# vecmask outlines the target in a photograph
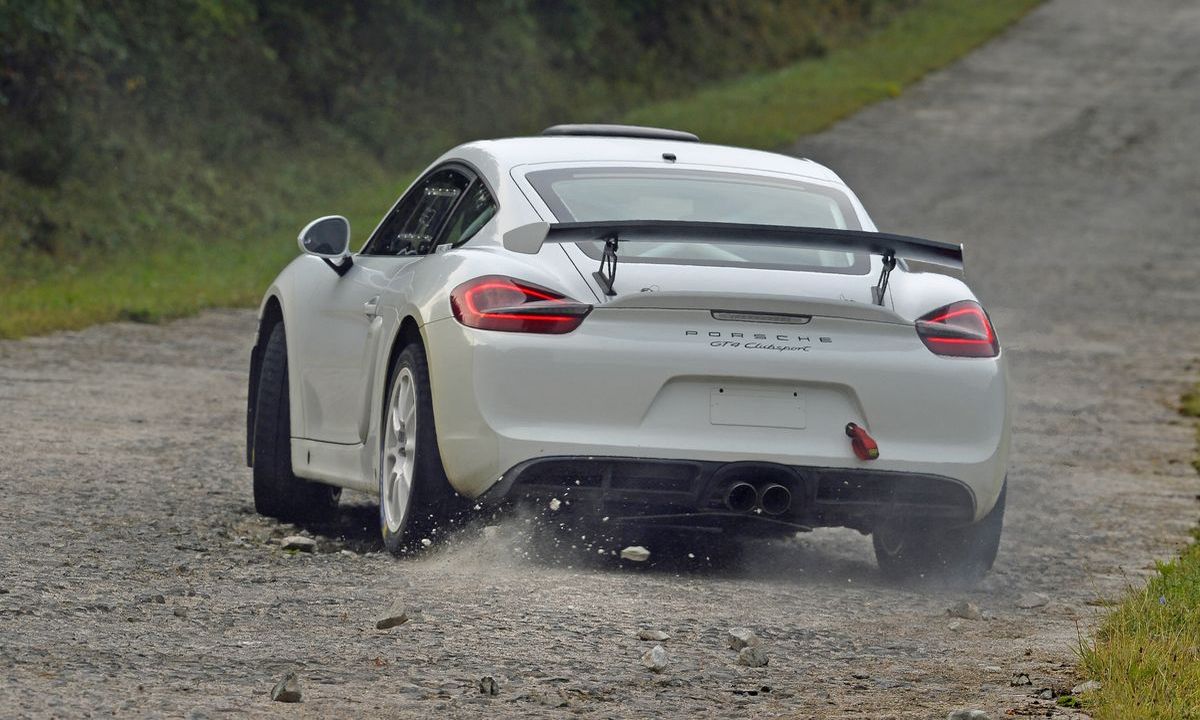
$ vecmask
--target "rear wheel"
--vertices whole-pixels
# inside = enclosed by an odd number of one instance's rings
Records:
[[[291,453],[290,404],[285,330],[281,321],[272,328],[263,355],[258,383],[253,432],[253,492],[256,512],[290,522],[329,520],[336,511],[340,489],[296,477],[293,472]]]
[[[883,574],[894,580],[937,580],[976,583],[991,569],[998,552],[1006,501],[1007,482],[1005,481],[995,505],[983,519],[971,525],[947,530],[884,526],[875,530],[872,537],[877,562]]]
[[[384,544],[391,553],[398,554],[433,535],[444,522],[456,497],[449,487],[439,453],[434,422],[427,361],[423,347],[411,343],[399,355],[389,383],[380,436],[379,484],[380,490],[380,524]]]

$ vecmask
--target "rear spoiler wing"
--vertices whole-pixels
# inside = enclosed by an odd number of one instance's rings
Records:
[[[503,235],[503,246],[510,251],[532,254],[538,253],[544,243],[604,241],[617,236],[622,240],[655,240],[675,242],[761,242],[785,244],[817,249],[866,252],[892,258],[937,264],[961,271],[963,267],[963,245],[887,233],[850,230],[729,223],[674,221],[607,221],[556,223],[536,222],[514,228]]]

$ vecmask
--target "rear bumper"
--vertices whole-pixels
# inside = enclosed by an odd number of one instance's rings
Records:
[[[721,462],[633,458],[560,456],[531,459],[512,467],[481,499],[488,503],[525,498],[546,503],[556,498],[568,512],[606,519],[613,523],[650,523],[726,530],[781,531],[840,526],[871,532],[882,521],[948,526],[967,524],[975,518],[977,507],[975,495],[967,484],[942,476],[855,469],[794,466],[760,462]],[[758,493],[752,507],[730,507],[729,489],[745,482]],[[763,491],[776,485],[787,489],[787,506],[763,508]]]
[[[763,350],[755,343],[713,338],[759,332],[755,325],[715,320],[708,311],[596,310],[578,330],[566,335],[547,336],[472,330],[450,319],[425,325],[437,434],[443,463],[451,485],[464,497],[503,496],[514,487],[513,473],[565,458],[575,463],[594,457],[627,469],[629,463],[651,463],[673,477],[684,468],[697,468],[691,486],[701,487],[724,467],[743,461],[785,470],[809,513],[794,524],[861,526],[914,478],[935,478],[923,485],[962,487],[971,501],[954,504],[972,509],[976,521],[991,509],[1004,482],[1010,439],[1005,358],[937,358],[924,347],[911,326],[831,318],[814,318],[800,330],[773,331],[771,347],[810,346],[808,351]],[[826,505],[820,490],[841,478],[880,498],[852,513]],[[870,462],[856,459],[844,430],[849,421],[866,428],[879,444],[881,457]],[[634,475],[652,484],[661,473],[640,471]]]

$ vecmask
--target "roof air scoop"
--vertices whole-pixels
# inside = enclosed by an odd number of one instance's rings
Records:
[[[562,124],[549,127],[542,131],[542,136],[586,136],[635,138],[680,141],[689,142],[699,142],[700,138],[695,134],[679,130],[620,124]]]

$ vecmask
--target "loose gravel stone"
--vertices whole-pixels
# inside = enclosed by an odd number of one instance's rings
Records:
[[[173,616],[180,618],[188,618],[188,612],[186,608],[178,606],[173,609]]]
[[[761,641],[754,632],[746,628],[730,628],[726,635],[726,643],[727,647],[733,650],[740,650],[747,647],[759,645]]]
[[[982,620],[982,614],[979,608],[973,603],[963,600],[948,608],[947,612],[950,616],[967,620]]]
[[[1019,687],[1032,685],[1030,677],[1025,673],[1014,673],[1009,685]]]
[[[639,639],[645,641],[663,641],[670,640],[671,636],[667,633],[660,630],[641,629],[638,634]]]
[[[947,720],[991,720],[990,716],[984,711],[976,709],[959,709],[950,712],[947,717]]]
[[[286,551],[295,551],[311,553],[315,552],[316,546],[316,541],[308,537],[297,535],[291,535],[283,538],[280,542],[282,549]]]
[[[499,692],[499,687],[497,681],[491,676],[484,676],[479,680],[478,687],[481,694],[489,696],[496,696]]]
[[[759,645],[743,647],[739,652],[736,660],[737,664],[749,667],[763,667],[767,665],[769,661],[768,656],[764,648]]]
[[[669,659],[666,650],[660,645],[656,645],[647,651],[641,656],[641,662],[645,667],[653,672],[659,673],[666,669]]]
[[[644,547],[640,546],[629,546],[621,550],[620,555],[621,559],[629,560],[635,562],[644,562],[650,558],[650,551]]]
[[[1087,680],[1073,687],[1071,691],[1071,695],[1078,695],[1097,691],[1102,688],[1102,683],[1095,680]]]
[[[298,703],[302,701],[302,689],[300,681],[295,672],[290,672],[274,686],[271,692],[271,697],[273,701],[288,703]]]
[[[1023,593],[1018,599],[1016,603],[1017,607],[1024,609],[1031,609],[1046,606],[1049,601],[1049,597],[1043,593],[1037,592]]]
[[[397,603],[390,608],[387,614],[376,622],[376,628],[380,630],[386,630],[403,624],[409,621],[409,617],[403,604]]]

